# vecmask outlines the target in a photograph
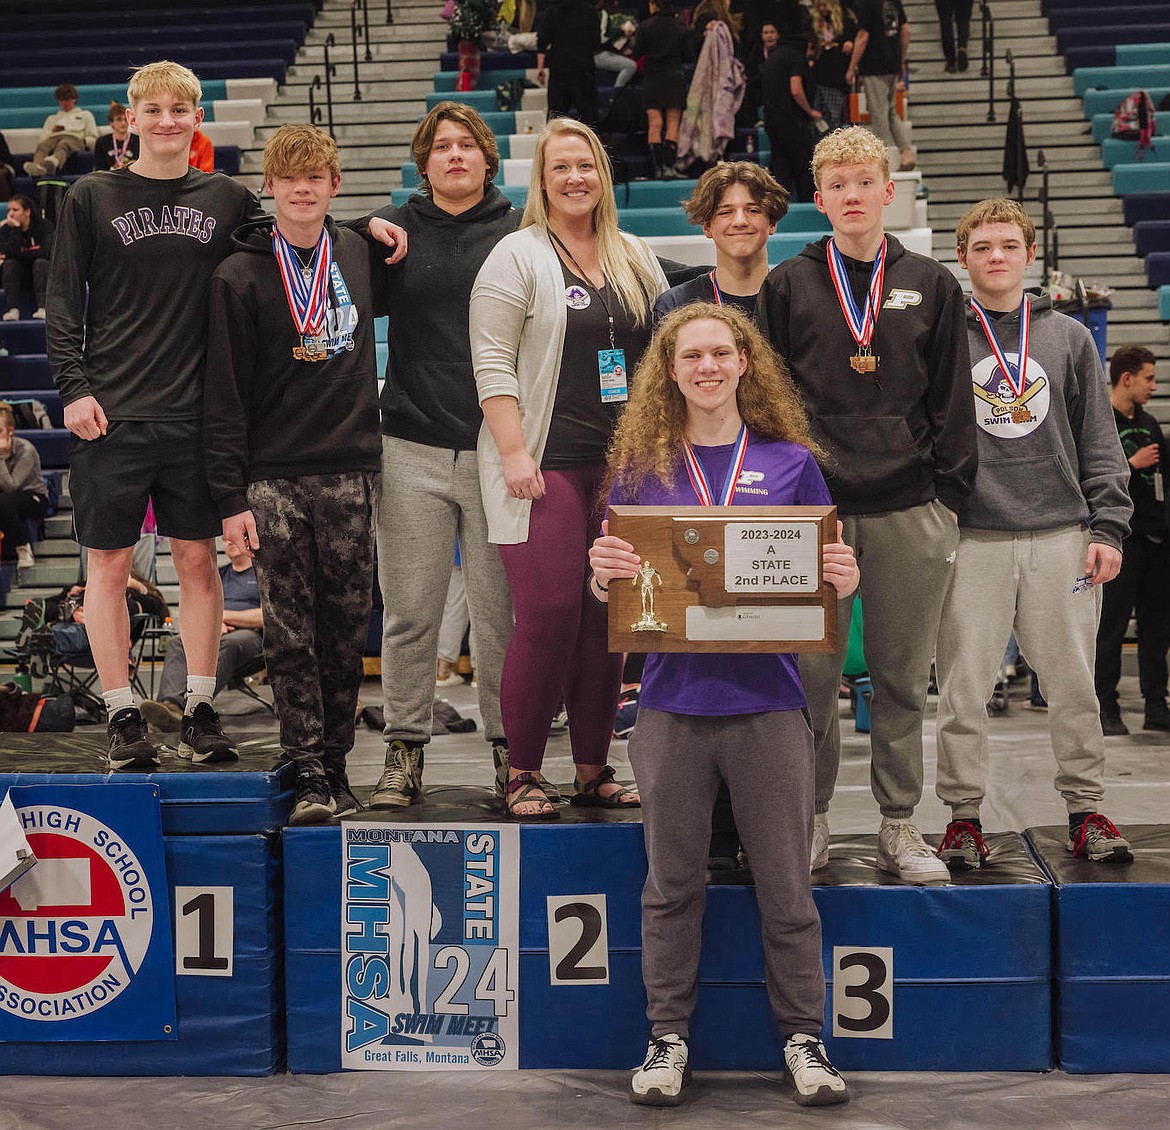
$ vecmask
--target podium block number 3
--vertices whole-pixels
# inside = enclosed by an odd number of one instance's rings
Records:
[[[549,944],[550,982],[554,985],[604,985],[609,983],[609,961],[605,894],[567,896],[548,896],[547,901]]]
[[[864,948],[845,946],[833,946],[833,1020],[832,1033],[834,1037],[893,1039],[893,947]]]
[[[234,939],[234,887],[175,887],[175,947],[176,975],[223,977],[233,977]]]

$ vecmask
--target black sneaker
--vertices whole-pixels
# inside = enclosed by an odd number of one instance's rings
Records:
[[[327,755],[322,759],[329,792],[334,804],[334,815],[341,816],[360,810],[362,806],[351,790],[347,775],[344,755],[338,757]]]
[[[966,72],[969,68],[969,59],[967,50],[964,48],[959,48],[957,54],[957,70],[960,72]]]
[[[147,728],[138,707],[128,707],[115,712],[109,720],[108,727],[109,743],[108,762],[111,769],[147,769],[159,766],[160,762],[157,752],[147,739]]]
[[[1070,826],[1070,837],[1065,847],[1076,857],[1096,862],[1115,864],[1129,862],[1133,857],[1128,843],[1120,834],[1115,825],[1100,813],[1088,813],[1077,827]]]
[[[1170,712],[1164,699],[1147,699],[1145,705],[1145,713],[1143,730],[1150,731],[1170,732]]]
[[[1103,710],[1099,715],[1104,736],[1124,736],[1131,733],[1121,718],[1119,710]]]
[[[331,795],[325,771],[320,760],[313,757],[295,760],[294,805],[288,821],[290,826],[319,824],[327,822],[334,814],[335,803]]]
[[[989,854],[989,850],[978,828],[967,820],[954,820],[949,823],[943,838],[937,851],[938,856],[952,872],[961,872],[979,869]]]
[[[239,760],[238,750],[225,735],[218,714],[210,704],[201,701],[194,709],[193,714],[183,714],[177,756],[199,763],[219,763]]]

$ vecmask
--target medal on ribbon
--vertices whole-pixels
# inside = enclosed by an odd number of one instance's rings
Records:
[[[982,328],[993,355],[1016,401],[1020,400],[1024,393],[1030,333],[1030,300],[1026,293],[1022,299],[1019,311],[1019,337],[1017,363],[1014,367],[1008,360],[996,336],[990,320],[981,304],[972,296],[971,307]]]
[[[331,239],[327,230],[323,229],[315,250],[313,261],[309,268],[302,268],[293,247],[274,226],[272,234],[272,243],[286,297],[296,330],[302,339],[292,352],[295,359],[308,361],[322,361],[328,357],[327,342],[322,333],[329,301],[329,285],[333,264]]]
[[[874,261],[864,309],[858,310],[847,275],[844,260],[833,239],[829,239],[827,249],[829,271],[840,306],[851,334],[858,346],[858,352],[850,358],[850,365],[856,373],[874,373],[881,359],[873,355],[870,348],[884,291],[884,275],[888,240],[884,237]]]
[[[726,479],[718,494],[719,502],[715,501],[716,496],[690,443],[684,438],[684,461],[691,484],[702,506],[725,505],[732,505],[736,482],[740,475],[746,451],[748,436],[746,424],[742,424],[732,456]]]

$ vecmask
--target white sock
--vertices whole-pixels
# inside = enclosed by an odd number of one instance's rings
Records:
[[[128,686],[126,687],[102,692],[108,715],[112,717],[117,711],[135,706],[132,689]]]
[[[186,681],[186,699],[184,713],[190,715],[200,703],[205,703],[210,706],[215,692],[216,680],[214,676],[198,676],[188,675]]]

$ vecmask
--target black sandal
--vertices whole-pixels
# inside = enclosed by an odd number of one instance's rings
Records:
[[[618,786],[618,790],[606,796],[601,795],[600,788],[608,782],[615,782],[616,773],[612,766],[607,765],[595,778],[583,785],[574,777],[574,794],[570,800],[570,804],[580,807],[623,809],[641,807],[637,786]],[[635,800],[625,800],[629,796],[639,797]]]
[[[543,790],[540,778],[532,772],[522,772],[508,782],[504,799],[507,815],[512,819],[519,822],[556,820],[559,814]],[[543,802],[550,805],[550,811],[541,811],[529,813],[517,812],[515,806],[525,802],[536,803],[538,799],[533,793],[539,793]]]

